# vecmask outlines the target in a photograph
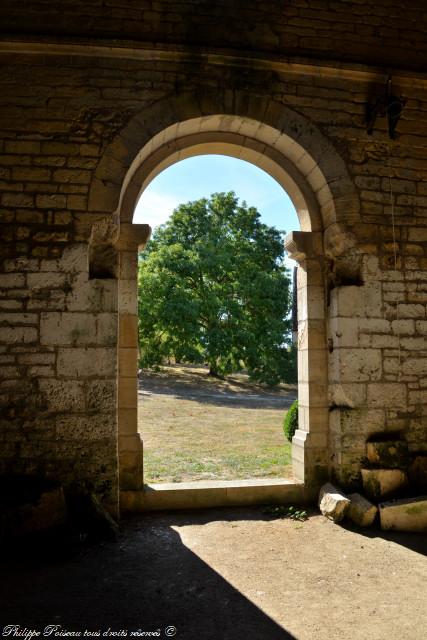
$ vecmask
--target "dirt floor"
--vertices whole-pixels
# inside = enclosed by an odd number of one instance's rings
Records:
[[[273,389],[251,383],[245,374],[237,374],[222,380],[209,377],[207,367],[181,366],[164,367],[161,371],[144,371],[139,377],[139,428],[144,444],[144,477],[146,482],[181,482],[199,480],[248,478],[289,477],[292,471],[290,446],[283,434],[283,420],[288,408],[296,397],[296,385],[281,385]]]
[[[20,545],[17,557],[4,547],[0,576],[0,623],[5,637],[5,625],[14,625],[30,631],[43,631],[47,625],[59,625],[49,637],[67,637],[67,631],[77,630],[79,637],[133,637],[149,636],[198,640],[424,640],[427,636],[427,536],[413,534],[383,533],[378,530],[353,530],[334,524],[313,512],[308,521],[300,523],[285,519],[275,519],[258,509],[226,509],[191,513],[147,514],[124,522],[119,541],[76,548],[72,556],[64,546],[58,556],[50,546],[48,553],[36,555],[28,545]],[[85,629],[96,634],[83,636]]]

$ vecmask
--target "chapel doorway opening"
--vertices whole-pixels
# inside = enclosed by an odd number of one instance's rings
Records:
[[[139,254],[138,275],[138,430],[143,442],[145,483],[292,478],[291,436],[287,439],[284,432],[285,415],[297,398],[297,346],[292,342],[293,264],[287,257],[283,245],[285,234],[299,226],[297,214],[290,198],[274,178],[253,164],[230,155],[198,154],[172,165],[158,174],[142,193],[135,210],[133,223],[149,223],[154,232],[144,251]]]
[[[129,505],[134,499],[131,492],[145,489],[143,467],[143,445],[138,429],[138,378],[137,374],[138,348],[138,246],[146,244],[148,224],[133,223],[134,212],[141,195],[156,176],[169,167],[185,159],[216,154],[244,160],[264,171],[279,184],[291,199],[298,217],[300,231],[293,230],[285,236],[285,246],[289,256],[298,262],[297,295],[298,301],[298,427],[292,440],[292,462],[293,476],[299,487],[316,488],[320,480],[328,476],[328,433],[329,427],[325,284],[324,280],[323,219],[334,220],[334,197],[321,167],[324,154],[316,160],[317,146],[308,151],[292,137],[294,114],[289,114],[287,120],[277,107],[281,129],[248,117],[221,114],[177,120],[153,136],[135,153],[134,136],[140,135],[141,125],[138,119],[118,145],[123,150],[123,140],[132,145],[133,159],[122,179],[117,213],[120,223],[120,238],[121,266],[118,287],[119,328],[118,425],[118,443],[121,496]],[[112,170],[110,160],[106,157],[105,166],[100,165],[100,177]],[[94,194],[103,193],[105,177],[94,184]],[[330,149],[318,132],[313,136],[319,139],[319,150]],[[341,164],[335,157],[330,166],[335,171],[341,171]],[[157,110],[153,115],[153,124],[159,115]],[[176,110],[181,108],[178,100]]]

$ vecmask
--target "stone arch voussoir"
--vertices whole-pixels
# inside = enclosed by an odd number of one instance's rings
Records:
[[[163,143],[171,148],[163,151],[174,151],[174,126],[182,138],[185,131],[185,123],[189,123],[188,133],[197,134],[198,123],[211,117],[228,117],[227,126],[217,134],[224,139],[228,129],[236,130],[238,123],[253,121],[258,128],[253,135],[266,147],[271,147],[271,156],[281,154],[289,174],[301,184],[305,182],[311,195],[304,193],[305,199],[315,200],[321,219],[311,228],[319,230],[328,228],[331,224],[340,223],[352,226],[359,218],[359,201],[357,191],[349,175],[344,162],[332,144],[312,121],[289,107],[264,97],[241,91],[201,89],[197,92],[185,92],[159,101],[142,110],[133,117],[122,131],[117,134],[105,151],[98,165],[90,188],[89,207],[91,211],[110,215],[118,213],[125,193],[130,203],[139,196],[140,187],[134,179],[138,168],[138,158],[145,147],[155,138],[158,144],[162,143],[162,132],[168,132],[168,139]],[[236,124],[231,124],[234,116]]]

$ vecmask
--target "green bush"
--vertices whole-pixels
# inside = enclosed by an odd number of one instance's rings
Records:
[[[292,404],[285,416],[283,426],[284,433],[287,439],[291,442],[296,430],[298,429],[298,402],[296,399]]]

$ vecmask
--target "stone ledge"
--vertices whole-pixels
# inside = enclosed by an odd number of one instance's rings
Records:
[[[196,509],[229,506],[250,506],[270,503],[299,504],[306,502],[305,488],[303,483],[299,483],[292,480],[276,479],[253,479],[249,480],[223,481],[204,481],[181,483],[164,483],[145,485],[143,491],[120,491],[120,509],[122,514],[135,512],[177,509]]]

